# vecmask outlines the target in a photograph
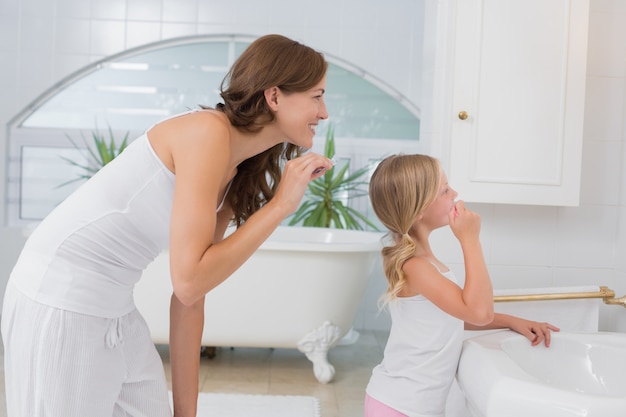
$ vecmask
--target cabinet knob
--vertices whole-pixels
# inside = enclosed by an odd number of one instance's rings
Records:
[[[466,120],[469,116],[467,112],[465,111],[460,111],[458,114],[458,118],[461,120]]]

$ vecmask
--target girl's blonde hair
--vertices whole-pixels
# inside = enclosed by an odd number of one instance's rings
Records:
[[[388,288],[381,298],[381,307],[396,298],[406,281],[402,268],[404,263],[415,254],[416,246],[415,242],[410,232],[417,218],[437,197],[440,185],[441,172],[438,160],[427,155],[414,154],[410,155],[392,155],[382,160],[375,170],[371,178],[369,186],[369,195],[374,212],[385,227],[389,230],[390,244],[384,246],[382,250],[384,272],[388,282]]]

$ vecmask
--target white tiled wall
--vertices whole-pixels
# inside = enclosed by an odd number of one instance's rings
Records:
[[[421,35],[422,1],[408,0],[396,0],[386,3],[376,0],[322,0],[309,4],[287,0],[225,2],[217,0],[1,0],[0,5],[0,51],[3,63],[0,76],[8,86],[18,84],[11,94],[5,96],[7,109],[0,114],[0,121],[5,121],[55,82],[88,63],[129,48],[168,38],[201,34],[233,33],[259,35],[270,33],[281,33],[302,41],[320,50],[341,57],[383,79],[415,101],[419,100],[421,43],[416,41]]]
[[[222,0],[0,0],[0,122],[2,126],[28,103],[59,80],[88,63],[128,48],[165,38],[208,33],[238,33],[258,35],[273,32],[283,33],[366,69],[419,103],[421,95],[421,54],[420,31],[422,20],[420,2],[413,0],[321,0],[314,2],[280,0],[227,2]],[[482,239],[495,288],[506,288],[596,283],[612,287],[620,296],[626,294],[626,171],[623,167],[626,157],[624,125],[626,90],[626,5],[623,0],[591,0],[587,95],[582,182],[582,203],[580,207],[568,208],[491,205],[474,205],[483,217]],[[373,277],[355,328],[384,328],[389,325],[386,316],[377,314],[376,299],[386,286],[381,277]],[[20,232],[0,227],[0,283],[6,279],[23,241]],[[440,257],[462,276],[461,254],[449,230],[440,230],[433,235],[433,245]],[[626,331],[626,309],[607,307],[602,309],[602,329]],[[4,190],[4,146],[0,147],[0,191]],[[4,141],[5,130],[0,128],[0,140]]]

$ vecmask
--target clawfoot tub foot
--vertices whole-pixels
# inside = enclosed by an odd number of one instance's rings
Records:
[[[313,364],[314,373],[319,382],[325,384],[329,382],[333,379],[335,372],[334,366],[329,363],[327,359],[327,355],[330,348],[334,346],[340,339],[341,329],[330,321],[326,321],[320,327],[304,336],[298,343],[297,348],[304,353]]]
[[[203,346],[201,347],[200,356],[202,357],[206,357],[209,359],[214,359],[216,355],[217,347],[213,346]]]

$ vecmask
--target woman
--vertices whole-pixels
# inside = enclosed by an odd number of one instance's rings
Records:
[[[196,416],[200,343],[203,325],[204,295],[226,279],[245,262],[282,221],[297,208],[309,182],[333,165],[326,157],[311,153],[300,157],[301,150],[311,148],[317,123],[328,116],[324,100],[327,64],[321,53],[280,35],[268,35],[255,40],[234,63],[221,86],[223,102],[214,109],[204,108],[167,119],[153,126],[48,215],[28,239],[8,282],[2,316],[8,417],[41,416],[56,417],[171,416],[163,368],[144,321],[133,305],[132,291],[143,270],[164,248],[169,248],[172,285],[170,347],[175,417]],[[239,228],[224,240],[224,232],[231,221]]]
[[[458,195],[449,185],[445,174],[436,159],[425,155],[394,155],[384,159],[375,170],[370,181],[369,193],[373,209],[380,220],[390,231],[391,243],[383,248],[383,265],[389,288],[381,299],[390,309],[392,324],[382,363],[375,367],[366,390],[365,417],[444,417],[446,401],[457,367],[460,355],[464,328],[472,330],[509,328],[527,337],[533,345],[550,344],[550,331],[559,331],[557,327],[547,323],[539,323],[512,316],[494,313],[492,286],[485,263],[479,238],[480,216],[467,209],[462,201],[454,201]],[[465,266],[465,283],[461,288],[452,271],[436,257],[430,246],[429,239],[431,231],[448,225],[461,245]]]

